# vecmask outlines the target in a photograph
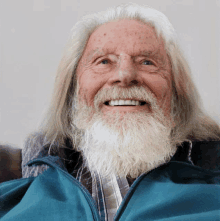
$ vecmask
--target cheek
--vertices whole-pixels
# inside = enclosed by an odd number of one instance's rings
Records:
[[[82,77],[79,82],[79,98],[80,102],[84,103],[85,101],[85,104],[90,105],[91,103],[93,92],[93,88],[90,86],[92,85],[88,80],[86,77],[85,81]]]
[[[161,77],[157,77],[153,78],[153,77],[147,82],[149,82],[148,84],[151,90],[158,99],[162,99],[166,94],[169,94],[170,90],[170,86],[169,82],[165,79]]]
[[[171,104],[171,96],[172,92],[171,87],[171,80],[167,78],[165,78],[158,74],[156,74],[154,75],[148,76],[146,83],[147,86],[155,96],[158,102],[158,105],[164,110],[164,114],[168,116],[170,112]]]
[[[159,106],[163,109],[165,116],[170,116],[171,106],[171,98],[172,94],[171,87],[170,83],[165,79],[164,79],[157,82],[155,82],[155,93],[157,93],[157,97]]]
[[[105,84],[105,83],[104,79],[100,78],[99,78],[95,76],[91,73],[86,73],[86,72],[80,76],[79,81],[79,97],[85,101],[88,106],[94,106],[94,98],[98,92]]]

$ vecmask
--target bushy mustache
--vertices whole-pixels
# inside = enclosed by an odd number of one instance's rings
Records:
[[[94,106],[96,111],[99,111],[100,109],[100,105],[101,105],[106,102],[111,100],[115,100],[126,99],[143,101],[153,108],[156,106],[157,102],[155,96],[151,93],[153,92],[147,91],[144,87],[138,86],[134,86],[130,88],[123,88],[116,86],[114,86],[110,88],[105,88],[99,91],[94,98]]]

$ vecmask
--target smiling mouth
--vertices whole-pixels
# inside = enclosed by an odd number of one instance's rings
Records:
[[[129,100],[110,100],[112,101],[108,101],[104,102],[105,105],[110,106],[143,106],[147,104],[145,101]]]

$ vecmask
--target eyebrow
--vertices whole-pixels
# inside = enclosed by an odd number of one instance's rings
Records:
[[[159,48],[155,50],[147,50],[149,51],[144,50],[136,53],[135,52],[133,57],[141,56],[145,56],[148,57],[153,56],[159,54]]]
[[[109,54],[114,54],[115,48],[111,49],[103,48],[99,49],[101,48],[97,48],[95,49],[90,52],[89,53],[89,60],[92,60],[94,57],[99,56],[103,56]],[[149,57],[156,56],[160,54],[159,52],[159,48],[155,50],[151,50],[147,51],[145,50],[137,52],[132,53],[132,57],[134,58],[140,56]]]
[[[93,58],[94,56],[101,55],[101,56],[104,55],[109,54],[113,54],[114,53],[114,49],[109,49],[103,48],[99,49],[101,48],[97,48],[95,49],[90,52],[89,53],[89,57]]]

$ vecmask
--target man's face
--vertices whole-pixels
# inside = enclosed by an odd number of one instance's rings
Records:
[[[122,89],[127,89],[135,86],[144,88],[148,92],[152,94],[157,101],[158,106],[162,109],[165,116],[170,117],[171,91],[171,69],[168,57],[165,50],[164,45],[162,40],[157,38],[154,29],[150,26],[134,20],[120,20],[122,21],[111,22],[101,26],[93,32],[89,39],[81,59],[77,68],[77,74],[79,85],[79,96],[89,107],[94,107],[94,99],[98,92],[115,87]],[[110,106],[116,104],[111,102],[108,100],[104,100],[108,102],[98,104],[99,108],[103,114],[108,113],[120,112],[122,116],[126,112],[153,112],[149,103],[137,103],[133,106],[136,103],[122,103],[122,106]]]
[[[173,144],[170,136],[172,125],[170,115],[171,91],[171,73],[169,61],[164,48],[163,42],[157,39],[156,35],[152,27],[133,20],[120,20],[122,21],[113,22],[100,26],[90,37],[87,45],[78,66],[76,73],[78,78],[77,91],[74,98],[73,119],[73,124],[79,129],[83,130],[84,135],[77,147],[82,152],[87,165],[91,173],[98,172],[103,175],[117,174],[121,176],[127,176],[136,177],[142,173],[149,171],[168,161],[175,152],[176,148]],[[74,138],[73,140],[78,140],[77,133]],[[126,100],[125,104],[118,100]],[[144,101],[140,106],[140,101]],[[119,101],[119,103],[113,103]]]

